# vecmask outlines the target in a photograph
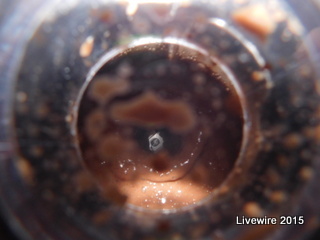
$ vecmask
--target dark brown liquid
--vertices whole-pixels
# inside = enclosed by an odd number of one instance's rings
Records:
[[[81,100],[78,119],[78,130],[81,150],[86,166],[98,180],[105,192],[107,197],[120,204],[125,203],[152,209],[173,209],[193,204],[206,197],[223,182],[233,167],[241,147],[243,126],[242,109],[236,92],[226,78],[208,58],[192,50],[176,45],[166,44],[137,47],[132,51],[128,51],[114,58],[103,66],[89,84]]]

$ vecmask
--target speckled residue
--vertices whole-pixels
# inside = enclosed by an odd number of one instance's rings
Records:
[[[207,60],[201,61],[206,57],[188,48],[173,44],[151,44],[129,50],[111,60],[112,65],[107,64],[100,69],[86,87],[78,115],[78,125],[80,145],[85,163],[105,193],[105,197],[111,202],[116,201],[121,204],[132,205],[146,209],[174,210],[193,205],[206,198],[221,183],[232,168],[241,141],[242,107],[236,92],[220,68]],[[150,137],[159,134],[164,143],[160,150],[154,151],[150,148]],[[224,134],[224,129],[229,134]]]

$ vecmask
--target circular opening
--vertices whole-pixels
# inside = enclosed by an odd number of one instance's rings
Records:
[[[77,127],[80,149],[85,165],[97,180],[107,198],[118,204],[125,204],[150,209],[175,209],[195,204],[209,195],[224,181],[232,169],[240,151],[243,134],[243,113],[239,98],[233,86],[219,67],[207,56],[194,49],[179,44],[163,43],[154,43],[132,47],[116,55],[107,61],[90,80],[84,90],[80,100],[77,123]]]

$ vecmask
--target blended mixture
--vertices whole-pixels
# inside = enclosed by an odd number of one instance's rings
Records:
[[[194,204],[206,197],[224,181],[234,165],[240,150],[243,132],[243,114],[238,95],[231,84],[215,63],[198,52],[182,46],[162,43],[146,45],[130,49],[108,61],[97,73],[88,85],[80,102],[77,126],[81,153],[86,166],[98,182],[106,197],[117,204],[123,205],[128,204],[149,209],[175,209]]]

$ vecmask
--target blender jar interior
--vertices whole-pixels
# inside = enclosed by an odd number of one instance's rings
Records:
[[[264,239],[305,239],[319,224],[319,195],[316,184],[319,177],[319,72],[319,47],[316,43],[318,14],[316,2],[227,0],[223,1],[79,1],[32,1],[29,6],[13,0],[2,16],[0,69],[3,74],[1,81],[0,177],[1,207],[13,230],[23,239]],[[257,217],[304,216],[304,224],[240,226],[234,223],[237,216]]]

